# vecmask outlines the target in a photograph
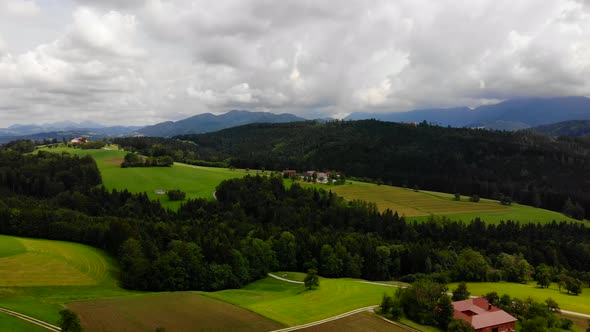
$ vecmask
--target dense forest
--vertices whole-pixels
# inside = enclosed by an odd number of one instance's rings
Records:
[[[191,150],[197,159],[215,162],[228,162],[234,167],[255,169],[338,170],[350,176],[370,179],[388,184],[470,195],[476,194],[488,198],[510,197],[517,202],[562,212],[568,200],[584,210],[574,216],[580,218],[590,213],[590,141],[586,138],[563,137],[555,138],[532,132],[509,132],[462,128],[449,128],[429,125],[425,123],[416,125],[366,120],[364,121],[304,122],[280,124],[255,124],[223,130],[215,133],[180,136],[176,139],[197,143]]]
[[[590,283],[590,229],[584,225],[564,222],[541,225],[507,221],[494,226],[478,219],[469,224],[450,221],[408,223],[392,211],[379,212],[374,204],[357,201],[347,202],[331,192],[302,188],[296,184],[286,189],[280,177],[246,177],[222,182],[217,189],[217,200],[188,200],[175,212],[163,209],[158,202],[151,202],[145,194],[132,194],[126,191],[107,191],[100,184],[100,174],[93,159],[61,154],[44,153],[25,155],[9,149],[0,153],[0,233],[79,242],[106,249],[120,259],[122,283],[126,288],[148,290],[183,290],[190,289],[213,290],[240,286],[265,276],[268,271],[318,269],[321,276],[330,277],[360,277],[373,280],[398,279],[413,281],[427,274],[439,281],[462,280],[520,281],[533,279],[568,280]]]

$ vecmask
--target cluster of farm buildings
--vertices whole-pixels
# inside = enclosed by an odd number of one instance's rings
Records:
[[[466,300],[453,302],[454,312],[454,318],[463,320],[472,325],[476,332],[514,332],[517,319],[506,312],[488,302],[485,298],[472,298]]]
[[[320,183],[326,184],[331,182],[335,182],[337,178],[340,178],[340,174],[335,172],[328,171],[324,172],[316,171],[307,171],[299,174],[296,170],[284,170],[282,173],[284,177],[298,178],[304,181]]]

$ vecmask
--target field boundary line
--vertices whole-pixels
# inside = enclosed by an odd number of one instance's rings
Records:
[[[406,288],[409,286],[400,285],[388,284],[375,282],[365,281],[356,281],[360,283],[361,283],[377,285],[384,286],[400,288]]]
[[[289,279],[283,278],[271,273],[266,274],[270,277],[275,278],[275,279],[287,282],[299,284],[304,284],[304,282],[300,281],[291,280]]]
[[[16,317],[34,324],[49,330],[54,331],[56,332],[61,331],[61,328],[43,321],[11,310],[3,308],[0,308],[0,312]]]
[[[295,331],[301,329],[318,325],[343,318],[349,316],[366,311],[372,310],[380,305],[375,305],[373,306],[365,307],[357,309],[335,316],[317,321],[301,325],[270,331],[273,332],[284,332]]]
[[[374,309],[369,310],[376,316],[385,321],[389,323],[397,326],[408,331],[415,332],[421,332],[421,331],[409,326],[386,318],[374,312]]]

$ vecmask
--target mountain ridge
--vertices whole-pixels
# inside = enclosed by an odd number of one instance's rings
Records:
[[[210,113],[199,114],[175,122],[171,121],[166,121],[150,126],[145,127],[137,131],[140,134],[147,136],[152,136],[169,137],[186,134],[196,134],[216,131],[237,126],[260,122],[271,123],[280,123],[301,121],[305,121],[306,119],[287,113],[282,113],[278,114],[267,112],[252,112],[241,110],[233,110],[223,114],[217,115]]]
[[[423,109],[404,112],[390,113],[353,113],[346,117],[345,120],[357,120],[373,118],[377,120],[399,122],[420,122],[425,121],[443,126],[464,127],[476,127],[503,130],[514,130],[525,129],[541,125],[571,120],[590,120],[590,99],[582,96],[569,96],[565,97],[537,97],[509,99],[496,104],[480,106],[474,109],[466,107]]]

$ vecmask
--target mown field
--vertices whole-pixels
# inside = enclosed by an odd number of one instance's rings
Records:
[[[112,277],[116,270],[112,260],[98,249],[83,245],[74,243],[22,238],[0,235],[0,287],[57,286],[68,286],[95,285],[106,282],[114,283]]]
[[[236,306],[191,292],[176,292],[132,297],[70,303],[67,306],[79,314],[84,328],[89,332],[126,331],[154,331],[158,328],[163,328],[167,331],[193,331],[197,330],[206,331],[268,331],[282,328],[283,325],[249,311]]]
[[[289,326],[293,326],[316,321],[357,309],[363,307],[379,304],[384,292],[392,292],[393,287],[363,283],[355,279],[338,279],[320,278],[320,287],[312,291],[306,291],[303,285],[290,283],[267,277],[267,278],[254,282],[241,289],[233,289],[209,293],[203,292],[199,294],[234,304],[260,314],[266,317]]]
[[[503,282],[484,282],[482,283],[467,283],[469,292],[474,296],[481,296],[494,291],[501,295],[505,294],[522,299],[530,297],[537,301],[543,302],[550,297],[559,304],[561,309],[571,311],[587,314],[590,314],[590,288],[584,288],[582,293],[576,296],[569,294],[563,289],[560,291],[557,284],[553,283],[549,288],[539,288],[534,281],[527,284],[523,284]],[[451,291],[457,287],[457,283],[448,284],[448,287]]]
[[[181,201],[170,201],[166,195],[159,195],[154,192],[160,190],[179,189],[185,192],[187,198],[212,198],[216,187],[224,180],[233,178],[242,177],[250,173],[255,175],[255,171],[246,172],[245,170],[195,166],[180,163],[176,163],[171,167],[120,168],[120,164],[127,152],[123,151],[111,146],[110,149],[94,149],[86,150],[62,147],[56,148],[46,148],[45,150],[58,153],[66,152],[82,156],[90,155],[95,159],[100,170],[104,186],[108,189],[127,190],[134,193],[146,192],[150,199],[160,201],[164,207],[175,209],[180,206]]]
[[[0,235],[0,307],[11,309],[56,325],[59,318],[59,312],[65,303],[79,300],[136,295],[141,293],[120,289],[117,284],[118,268],[114,259],[99,249],[79,244],[66,242],[24,238]],[[10,331],[30,331],[29,323],[22,324],[20,320],[8,318],[1,320],[7,323]]]
[[[414,191],[413,189],[382,185],[353,181],[347,181],[347,184],[335,186],[331,185],[312,185],[303,183],[304,186],[314,186],[333,191],[347,200],[362,200],[375,203],[381,212],[389,209],[411,220],[425,221],[433,216],[444,216],[454,220],[468,222],[478,217],[488,223],[498,223],[503,220],[517,220],[521,222],[548,223],[554,220],[558,221],[579,222],[560,213],[518,204],[507,206],[502,205],[496,200],[482,199],[477,203],[469,202],[469,196],[461,196],[461,201],[454,201],[454,194],[428,191]]]

